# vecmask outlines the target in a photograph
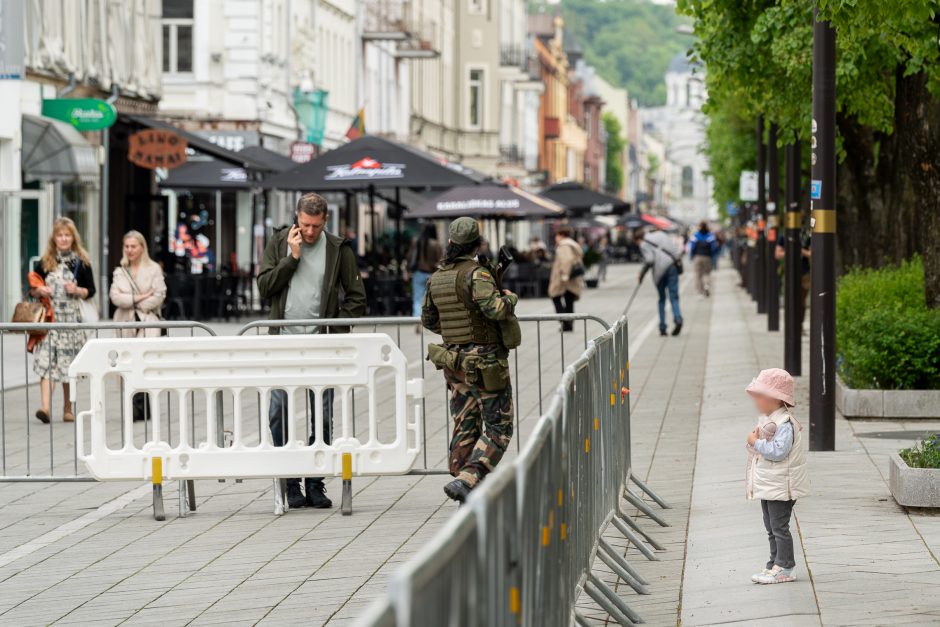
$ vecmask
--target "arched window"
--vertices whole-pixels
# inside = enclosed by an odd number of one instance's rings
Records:
[[[689,198],[693,196],[694,190],[694,177],[693,168],[690,166],[684,166],[682,170],[682,198]]]

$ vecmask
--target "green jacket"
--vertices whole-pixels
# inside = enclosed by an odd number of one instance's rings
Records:
[[[359,318],[365,312],[367,300],[363,283],[358,270],[356,256],[349,241],[324,231],[322,236],[327,237],[326,264],[324,279],[324,296],[321,300],[320,318]],[[260,295],[271,300],[270,320],[283,320],[290,282],[299,262],[290,255],[287,238],[290,226],[284,226],[274,231],[265,249],[257,281]],[[349,327],[329,327],[328,333],[338,333],[349,332]],[[268,333],[279,334],[279,328],[272,327]]]

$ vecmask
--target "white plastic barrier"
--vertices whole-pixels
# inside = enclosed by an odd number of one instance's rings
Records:
[[[89,379],[91,409],[77,413],[77,454],[97,480],[159,480],[163,478],[173,480],[341,476],[344,456],[351,459],[353,475],[405,474],[412,468],[421,448],[423,379],[407,380],[407,358],[387,334],[310,335],[183,338],[91,339],[73,361],[69,372],[73,402],[79,378]],[[131,403],[135,392],[149,392],[152,415],[158,416],[167,391],[177,392],[178,403],[173,422],[178,424],[178,443],[172,447],[161,432],[161,420],[151,421],[152,431],[147,442],[138,448],[128,436],[120,449],[107,447],[106,415],[119,414],[120,408],[106,407],[105,378],[115,374],[123,378],[124,433],[133,433]],[[267,408],[272,390],[285,390],[288,396],[287,426],[288,443],[275,448],[267,424]],[[394,386],[394,440],[384,443],[379,440],[377,396],[379,386]],[[246,442],[243,426],[258,417],[243,416],[242,394],[259,394],[264,418],[259,441]],[[354,389],[368,390],[368,437],[364,442],[354,437],[352,421],[352,398]],[[219,446],[218,392],[228,392],[235,400],[231,446]],[[315,391],[315,442],[307,446],[305,418],[296,416],[295,402],[302,403],[307,389]],[[329,387],[335,393],[332,445],[323,442],[321,395]],[[187,400],[188,393],[205,398],[204,415],[191,415],[196,404]],[[192,423],[205,422],[204,441],[194,442]],[[90,424],[90,450],[85,450],[85,423]]]

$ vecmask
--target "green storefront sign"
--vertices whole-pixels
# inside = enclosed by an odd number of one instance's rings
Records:
[[[117,116],[115,108],[108,102],[97,99],[45,99],[42,105],[42,115],[55,119],[71,123],[78,131],[89,131],[106,129],[113,125]]]

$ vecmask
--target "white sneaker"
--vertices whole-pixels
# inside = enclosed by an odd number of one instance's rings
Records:
[[[793,573],[793,569],[784,569],[776,565],[770,571],[757,574],[752,577],[752,582],[760,584],[773,584],[791,582],[796,581],[796,577]]]

